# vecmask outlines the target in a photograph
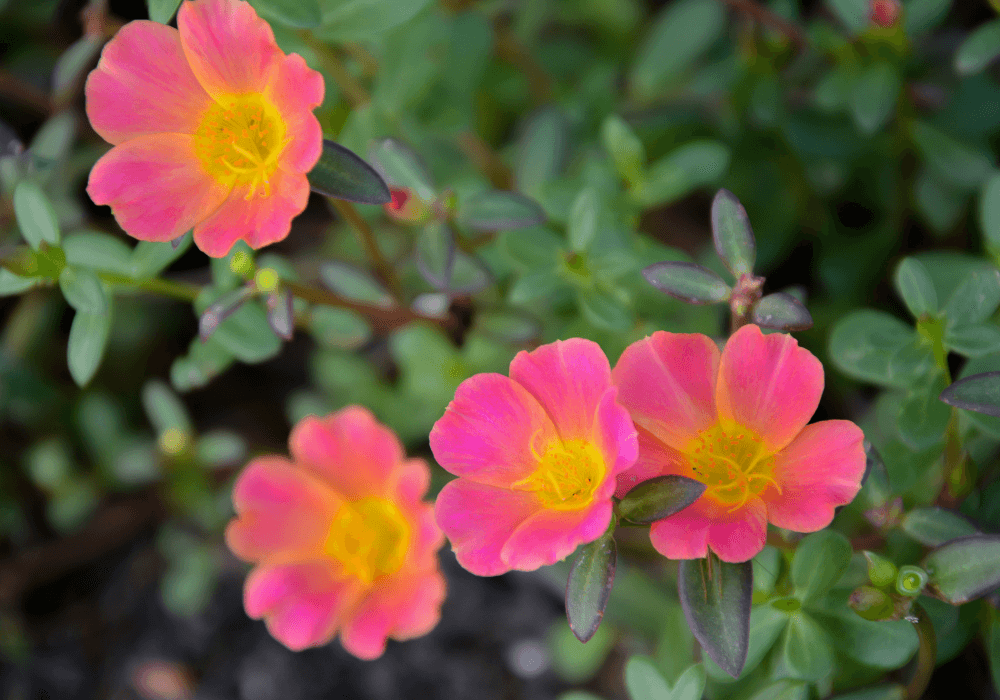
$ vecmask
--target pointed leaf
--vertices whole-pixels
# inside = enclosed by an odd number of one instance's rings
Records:
[[[72,323],[68,340],[67,357],[70,374],[78,386],[85,386],[91,379],[99,366],[105,350],[110,330],[112,317],[110,312],[102,313],[77,312]]]
[[[570,570],[566,592],[566,608],[569,625],[576,637],[582,642],[588,641],[597,630],[600,624],[612,589],[616,566],[616,547],[612,532],[609,532],[596,540],[582,547]]]
[[[714,246],[720,258],[737,280],[742,274],[751,274],[755,261],[755,238],[746,211],[738,199],[729,190],[721,189],[714,197],[711,209],[711,222]]]
[[[679,512],[696,501],[702,494],[706,487],[703,483],[683,476],[670,474],[643,481],[630,490],[622,499],[618,507],[621,516],[628,521],[639,524],[649,524]]]
[[[186,434],[193,434],[194,428],[187,410],[183,402],[170,388],[167,384],[157,379],[148,380],[142,390],[142,403],[151,424],[157,434],[161,434],[171,429],[176,429]]]
[[[714,272],[694,263],[674,261],[652,264],[643,270],[643,275],[652,286],[674,297],[691,304],[700,304],[719,303],[728,299],[733,290]]]
[[[594,189],[589,187],[582,190],[574,201],[570,209],[567,225],[567,235],[570,249],[576,252],[587,251],[597,234],[600,217],[600,204],[597,193]]]
[[[637,655],[631,657],[625,667],[624,679],[630,700],[673,700],[672,690],[660,672],[649,658]]]
[[[181,0],[147,0],[149,17],[152,21],[164,24],[168,24],[176,12],[180,4]]]
[[[277,336],[285,340],[291,340],[294,333],[294,309],[293,304],[294,296],[285,290],[279,290],[269,294],[267,298],[267,319],[270,326]]]
[[[73,268],[68,266],[62,269],[59,279],[60,288],[68,304],[77,311],[98,314],[105,314],[109,308],[108,294],[103,284],[94,272],[85,268]]]
[[[933,282],[923,263],[911,256],[903,260],[897,269],[894,279],[896,290],[914,317],[918,319],[924,314],[935,314],[938,310],[938,301]]]
[[[948,329],[945,334],[944,341],[945,346],[950,350],[967,357],[979,357],[992,354],[1000,351],[1000,328],[990,323],[964,325],[957,328]]]
[[[1000,371],[977,374],[956,381],[941,392],[940,400],[949,405],[990,416],[1000,417]]]
[[[456,251],[449,284],[449,291],[454,294],[471,295],[478,293],[491,284],[493,278],[490,272],[478,258],[463,251]]]
[[[513,192],[494,190],[475,195],[460,204],[457,217],[462,223],[478,231],[490,231],[516,229],[537,225],[545,220],[545,214],[539,205],[524,195]]]
[[[952,541],[932,551],[921,564],[930,576],[929,589],[944,600],[954,605],[960,605],[982,596],[1000,586],[1000,535],[974,535]]]
[[[956,52],[954,59],[955,70],[961,75],[969,75],[980,72],[1000,55],[1000,20],[994,20],[980,26],[966,38]]]
[[[951,414],[950,409],[938,399],[945,386],[943,374],[939,372],[933,377],[913,386],[900,403],[897,416],[897,428],[901,439],[911,449],[920,450],[929,448],[942,440]]]
[[[207,342],[221,323],[237,311],[252,295],[254,291],[251,286],[243,286],[225,294],[207,308],[199,317],[199,336],[202,342]]]
[[[992,158],[962,142],[950,135],[924,122],[913,120],[910,124],[911,137],[929,166],[933,171],[956,187],[970,189],[978,187],[993,171]]]
[[[407,146],[394,139],[384,139],[369,150],[369,158],[375,167],[388,184],[392,186],[411,189],[421,199],[429,202],[435,198],[435,190],[430,176],[418,155]]]
[[[898,71],[890,62],[879,61],[866,68],[855,83],[850,98],[851,111],[856,125],[862,133],[868,135],[873,134],[885,125],[894,114],[902,83]]]
[[[626,122],[616,115],[611,115],[605,119],[602,125],[601,132],[602,143],[614,161],[619,174],[630,183],[636,183],[642,178],[646,156],[644,146],[632,129]]]
[[[813,324],[813,320],[807,309],[795,297],[783,292],[776,292],[763,297],[753,308],[753,320],[757,325],[768,328],[786,331],[799,331],[809,329]]]
[[[433,221],[425,226],[418,235],[415,245],[415,259],[417,267],[422,276],[435,288],[441,290],[447,290],[450,284],[456,249],[454,235],[450,227],[444,221]]]
[[[386,183],[375,169],[351,151],[328,139],[324,139],[322,155],[316,165],[308,174],[311,190],[327,196],[353,202],[377,205],[385,204],[391,201],[391,195]]]
[[[728,169],[731,156],[729,148],[721,142],[709,140],[699,140],[683,144],[650,165],[643,180],[631,191],[636,202],[644,207],[653,207],[671,203],[683,197],[696,188],[717,182]]]
[[[45,193],[35,182],[28,180],[23,180],[17,184],[13,194],[13,201],[14,211],[18,226],[25,240],[34,250],[39,250],[43,241],[53,246],[59,246],[60,236],[58,221],[55,210]]]
[[[569,143],[569,128],[566,118],[558,108],[553,106],[545,106],[536,111],[529,117],[522,130],[518,141],[514,167],[514,178],[518,190],[537,197],[541,187],[557,176],[562,169]]]
[[[680,560],[678,583],[680,601],[690,628],[708,656],[733,678],[738,677],[746,660],[749,643],[749,628],[752,588],[752,562],[732,564],[715,559],[712,563],[712,577],[708,576],[708,562],[704,559]]]
[[[914,539],[926,546],[938,547],[952,540],[977,534],[975,526],[959,514],[939,507],[926,507],[911,509],[902,519],[900,523],[900,528]]]
[[[345,263],[337,261],[330,261],[320,266],[320,276],[324,284],[333,291],[349,299],[388,308],[394,305],[392,295],[381,284],[366,273]]]

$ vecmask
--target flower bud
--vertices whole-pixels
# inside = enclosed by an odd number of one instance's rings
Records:
[[[917,596],[921,593],[928,581],[928,575],[926,571],[916,566],[908,565],[900,568],[896,581],[896,590],[903,595],[913,597]]]
[[[884,592],[870,586],[860,586],[852,592],[849,601],[850,606],[861,618],[872,621],[879,621],[893,618],[894,610],[892,599]]]
[[[898,571],[895,565],[887,559],[873,552],[865,551],[863,553],[867,560],[869,578],[873,586],[881,588],[892,585],[895,581],[897,577]]]
[[[425,220],[429,212],[427,205],[408,188],[398,188],[390,187],[391,201],[382,206],[390,217],[399,221],[409,223],[415,223]]]
[[[895,25],[899,18],[901,11],[899,0],[871,0],[870,5],[870,19],[873,24],[885,28],[889,28]]]

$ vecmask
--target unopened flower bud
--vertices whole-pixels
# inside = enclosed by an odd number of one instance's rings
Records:
[[[850,607],[863,619],[874,621],[892,619],[894,614],[894,608],[892,600],[886,593],[870,586],[860,586],[852,592],[849,601]]]
[[[873,586],[879,587],[883,587],[891,585],[895,582],[898,572],[897,567],[889,560],[873,552],[865,551],[863,553],[867,560],[869,578]]]
[[[425,220],[429,211],[427,205],[408,188],[390,188],[391,201],[382,206],[390,217],[402,222],[413,223]]]
[[[900,568],[896,581],[896,590],[901,594],[907,596],[914,597],[920,594],[928,581],[928,576],[927,572],[919,567],[908,565]]]
[[[889,28],[895,25],[899,18],[901,10],[900,4],[898,0],[871,0],[870,5],[870,19],[872,23],[880,27]]]

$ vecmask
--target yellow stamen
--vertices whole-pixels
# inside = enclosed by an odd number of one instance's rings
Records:
[[[557,439],[551,443],[543,453],[539,454],[535,442],[540,430],[532,436],[528,448],[538,463],[536,470],[527,477],[512,484],[511,489],[535,492],[546,507],[558,510],[574,510],[588,506],[593,502],[594,494],[603,481],[606,473],[603,457],[597,447],[592,443],[581,440],[561,441]]]
[[[719,425],[701,432],[686,451],[688,463],[693,473],[694,478],[706,484],[706,494],[722,505],[727,506],[727,512],[734,512],[743,507],[750,498],[759,496],[770,484],[781,494],[781,486],[773,476],[775,457],[767,452],[762,439],[746,429],[728,433]]]
[[[402,566],[409,546],[410,534],[409,523],[394,503],[384,498],[369,497],[342,504],[334,517],[324,548],[326,554],[339,562],[345,574],[359,579],[363,584],[368,585],[380,577],[394,573]]]

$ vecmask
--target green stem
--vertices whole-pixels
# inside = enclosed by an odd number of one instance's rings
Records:
[[[913,624],[918,637],[919,645],[916,658],[916,666],[913,677],[904,689],[904,696],[906,700],[918,700],[924,693],[928,685],[936,663],[936,636],[930,618],[919,603],[914,602],[910,613],[918,619]]]
[[[170,297],[193,303],[202,290],[198,286],[159,278],[138,280],[122,275],[104,272],[98,272],[99,278],[110,285],[118,287],[130,287],[134,289],[164,296]]]

